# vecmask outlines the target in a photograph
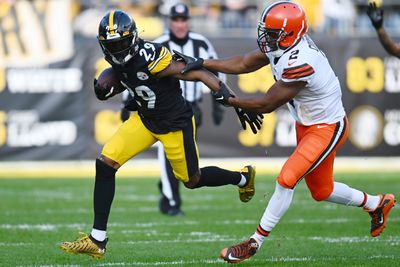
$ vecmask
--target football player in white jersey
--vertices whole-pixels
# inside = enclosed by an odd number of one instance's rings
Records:
[[[187,65],[183,72],[202,67],[215,71],[232,74],[248,73],[270,64],[276,81],[263,96],[235,97],[227,90],[221,90],[213,95],[223,104],[263,113],[269,113],[286,103],[296,122],[296,131],[297,145],[295,150],[285,163],[277,179],[275,190],[255,232],[249,239],[239,244],[223,249],[220,254],[224,260],[231,263],[240,262],[253,256],[290,206],[296,185],[304,178],[313,198],[317,201],[327,201],[344,205],[362,207],[371,217],[370,236],[378,236],[386,226],[388,215],[395,202],[393,194],[371,195],[334,180],[333,165],[337,149],[344,143],[348,134],[348,123],[341,99],[341,88],[336,76],[323,52],[319,50],[307,34],[307,23],[305,13],[299,5],[288,1],[274,2],[263,11],[258,28],[258,43],[260,49],[246,54],[218,60],[207,60],[186,58]]]

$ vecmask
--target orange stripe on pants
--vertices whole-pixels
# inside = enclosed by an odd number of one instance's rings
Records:
[[[307,126],[296,123],[297,146],[295,150],[285,163],[277,179],[278,183],[282,186],[288,188],[294,188],[299,181],[304,177],[314,199],[320,201],[326,199],[333,192],[333,165],[337,149],[344,143],[348,135],[348,123],[347,117],[335,124],[322,124]]]

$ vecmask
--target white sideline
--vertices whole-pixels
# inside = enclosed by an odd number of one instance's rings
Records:
[[[87,160],[82,161],[26,161],[0,162],[0,178],[82,178],[90,178],[94,176],[95,166],[95,161]],[[335,161],[335,171],[340,172],[398,172],[400,176],[400,157],[338,157]],[[258,174],[277,174],[287,158],[204,158],[200,160],[200,167],[205,166],[217,166],[233,170],[240,170],[243,166],[251,164],[256,166]],[[135,159],[126,163],[118,172],[117,176],[125,178],[140,177],[158,177],[160,172],[159,164],[157,159]]]

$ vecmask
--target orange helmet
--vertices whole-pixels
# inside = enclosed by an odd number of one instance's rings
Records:
[[[299,5],[288,1],[280,1],[272,4],[265,8],[262,14],[261,19],[258,25],[258,39],[257,39],[260,50],[264,53],[275,52],[275,56],[282,55],[284,51],[294,45],[306,32],[308,28],[305,13]]]

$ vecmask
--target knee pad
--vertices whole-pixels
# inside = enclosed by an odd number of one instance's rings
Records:
[[[310,189],[311,193],[312,196],[314,200],[318,201],[322,201],[328,198],[332,193],[333,192],[333,188],[319,188],[321,189],[314,190]]]
[[[295,174],[288,171],[284,171],[286,172],[280,174],[277,179],[277,181],[281,186],[289,189],[293,189],[296,185],[297,183],[299,178],[294,175]]]

